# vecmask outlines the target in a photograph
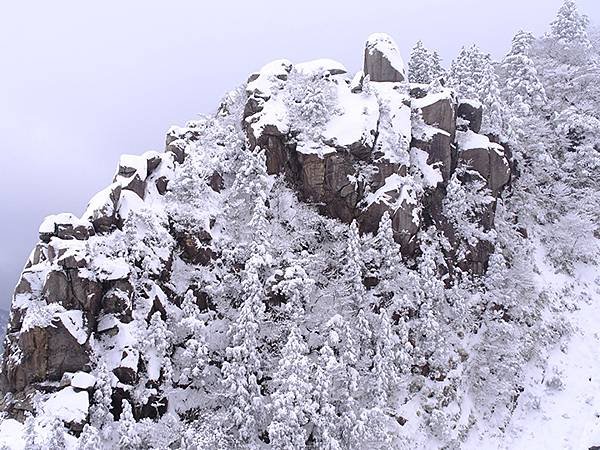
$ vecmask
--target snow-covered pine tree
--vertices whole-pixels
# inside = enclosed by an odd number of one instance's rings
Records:
[[[86,423],[79,438],[77,450],[102,450],[102,442],[98,430],[92,425]]]
[[[63,421],[59,417],[53,416],[55,417],[49,417],[44,426],[45,435],[44,438],[44,448],[51,449],[63,449],[67,447],[65,436],[66,432]]]
[[[312,420],[313,424],[312,435],[308,438],[312,448],[317,449],[338,450],[342,450],[341,435],[342,430],[336,404],[337,394],[336,389],[341,375],[342,367],[334,351],[327,341],[326,341],[320,349],[314,370],[314,397],[316,405]]]
[[[475,44],[469,47],[463,47],[456,59],[452,62],[449,75],[449,83],[457,92],[462,98],[477,99],[480,97],[479,92],[484,74],[484,70],[485,56]]]
[[[538,109],[545,105],[546,99],[545,90],[539,78],[533,60],[529,57],[529,53],[533,45],[535,39],[531,33],[520,31],[513,38],[511,50],[501,63],[502,96],[507,105],[512,106],[512,113],[519,116],[528,115],[532,107]],[[523,102],[526,108],[514,104],[521,101]]]
[[[409,70],[408,74],[410,82],[424,84],[432,82],[432,66],[431,55],[428,49],[424,47],[423,43],[419,40],[412,49],[409,61]]]
[[[265,298],[263,284],[259,276],[259,271],[264,264],[263,255],[257,254],[248,261],[243,276],[242,287],[244,299],[237,316],[231,323],[228,334],[230,339],[230,343],[226,350],[225,359],[222,368],[224,379],[225,396],[229,399],[230,405],[232,432],[238,435],[240,442],[252,448],[258,445],[260,435],[266,416],[265,401],[260,384],[263,375],[264,363],[261,353],[261,337],[260,332],[265,320]]]
[[[493,135],[505,141],[510,134],[507,108],[502,98],[500,89],[499,80],[496,70],[489,55],[485,55],[482,61],[482,73],[481,84],[478,90],[479,99],[482,103],[483,109],[482,133]]]
[[[273,377],[272,383],[274,390],[271,396],[271,408],[273,412],[273,418],[268,428],[271,445],[273,449],[281,450],[306,448],[307,432],[307,426],[315,413],[317,405],[313,399],[314,389],[312,382],[312,372],[310,362],[307,356],[308,348],[297,326],[293,326],[286,344],[283,348],[278,364],[278,368]]]
[[[105,364],[100,364],[96,376],[95,390],[93,396],[93,404],[90,410],[90,423],[97,429],[103,432],[104,437],[108,431],[104,428],[113,422],[114,418],[111,412],[112,402],[112,391],[110,374],[107,369]]]
[[[377,302],[379,307],[386,307],[393,303],[395,295],[401,295],[402,282],[401,275],[404,274],[406,269],[402,258],[400,246],[394,241],[394,233],[390,214],[387,210],[383,215],[380,221],[376,240],[373,245],[378,253],[378,261],[379,265],[377,273],[378,283],[375,289],[375,296],[378,297]]]
[[[431,62],[431,73],[432,81],[441,80],[446,80],[447,76],[447,70],[443,67],[442,63],[441,58],[437,50],[430,51],[431,55],[430,54]]]
[[[445,287],[442,273],[447,272],[446,264],[443,255],[443,248],[448,246],[447,240],[435,227],[431,227],[420,233],[420,243],[421,254],[418,259],[419,284],[420,288],[416,293],[418,305],[418,317],[414,326],[415,361],[424,375],[434,378],[438,377],[448,370],[448,363],[451,351],[446,336],[446,326],[443,313],[446,302],[445,295]]]
[[[137,425],[133,415],[132,408],[130,402],[123,398],[122,403],[122,410],[119,419],[119,440],[118,444],[120,449],[129,450],[134,450],[141,449],[142,442],[137,429]]]
[[[408,77],[409,75],[409,82],[416,83],[426,84],[446,78],[446,72],[441,63],[441,59],[438,52],[426,48],[420,39],[413,48],[410,55]]]
[[[587,31],[589,20],[586,16],[579,13],[575,0],[564,0],[563,4],[559,10],[556,18],[551,24],[551,29],[549,35],[550,38],[562,43],[569,48],[578,50],[585,49],[589,49],[591,45]]]
[[[36,418],[32,415],[27,415],[24,424],[23,430],[24,444],[26,449],[37,450],[43,450],[43,448],[39,441],[37,426],[37,422]]]

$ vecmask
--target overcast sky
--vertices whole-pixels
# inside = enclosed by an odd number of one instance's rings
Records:
[[[0,2],[0,151],[0,307],[8,307],[20,270],[37,238],[38,225],[46,215],[61,212],[81,214],[92,195],[110,183],[119,154],[164,149],[164,135],[170,124],[181,124],[201,113],[213,112],[223,94],[243,81],[266,62],[284,57],[296,62],[324,57],[340,60],[351,72],[361,68],[364,41],[371,32],[385,31],[395,38],[406,60],[413,43],[420,39],[429,47],[439,50],[447,65],[464,44],[475,43],[498,59],[505,53],[515,32],[522,28],[543,35],[563,0],[386,0],[354,1],[344,0],[260,1],[104,0],[100,2],[52,0]],[[580,9],[596,23],[600,22],[600,0],[579,0]]]

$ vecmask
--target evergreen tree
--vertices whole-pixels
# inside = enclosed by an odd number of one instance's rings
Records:
[[[372,383],[374,398],[374,405],[383,410],[392,404],[391,399],[399,381],[400,367],[398,367],[397,354],[397,343],[392,328],[391,319],[386,309],[382,309],[378,317],[377,328],[377,333],[375,341],[375,352],[373,360],[372,373],[373,378]]]
[[[479,89],[482,85],[484,74],[485,56],[475,44],[469,47],[462,47],[458,56],[452,63],[449,75],[449,83],[457,92],[462,98],[475,99],[480,99]]]
[[[86,424],[83,429],[78,441],[78,450],[100,450],[102,449],[100,437],[98,430],[92,425]]]
[[[293,326],[287,342],[282,351],[277,370],[272,378],[275,389],[271,397],[272,399],[273,419],[268,428],[271,445],[275,449],[285,450],[290,449],[306,449],[306,426],[314,415],[317,406],[313,399],[313,390],[311,368],[308,357],[308,348],[297,326]]]
[[[430,59],[431,57],[431,72],[432,82],[441,79],[445,81],[447,77],[446,69],[443,68],[439,54],[435,49],[431,54]]]
[[[126,450],[133,450],[140,449],[142,445],[142,442],[137,430],[137,429],[130,402],[123,398],[122,403],[122,411],[119,420],[119,448]]]
[[[446,78],[446,73],[441,64],[441,59],[438,52],[430,50],[424,47],[423,43],[419,40],[412,49],[410,56],[408,73],[410,82],[415,83],[427,84]]]
[[[237,318],[231,323],[228,334],[230,339],[222,369],[227,396],[231,403],[232,425],[239,435],[240,440],[250,447],[256,447],[262,423],[265,417],[265,407],[263,395],[259,383],[263,373],[263,363],[260,349],[261,343],[261,327],[265,320],[265,304],[264,289],[258,273],[264,262],[261,255],[256,255],[248,261],[242,284],[244,299]]]
[[[424,84],[432,82],[432,66],[431,55],[428,49],[424,47],[423,43],[419,40],[413,48],[410,55],[408,77],[409,75],[409,81],[413,83],[420,83]]]
[[[96,429],[106,431],[105,426],[113,422],[113,416],[111,412],[112,400],[112,391],[110,375],[105,365],[101,363],[97,371],[95,388],[93,396],[94,401],[90,411],[90,422]]]
[[[43,450],[43,448],[39,441],[36,418],[32,415],[27,415],[24,425],[23,429],[24,439],[25,448],[33,450]]]
[[[316,408],[314,413],[313,424],[313,434],[314,448],[332,450],[342,450],[340,420],[336,406],[336,391],[337,381],[342,369],[342,368],[333,350],[326,341],[319,351],[318,360],[315,369],[315,375],[314,380]]]
[[[556,18],[551,24],[551,30],[548,36],[568,46],[581,46],[588,49],[591,45],[587,31],[589,20],[585,15],[581,15],[578,11],[575,0],[564,0],[563,4],[559,10]]]
[[[380,221],[375,245],[376,249],[379,254],[379,267],[377,275],[379,281],[376,290],[381,302],[380,306],[386,306],[392,303],[394,295],[399,295],[402,288],[402,281],[401,276],[405,271],[405,267],[402,258],[400,246],[394,241],[394,233],[391,216],[387,210],[383,215]]]
[[[534,40],[533,35],[523,31],[519,31],[513,39],[511,50],[503,60],[501,65],[502,83],[503,87],[502,96],[506,103],[512,107],[512,113],[518,116],[529,115],[531,108],[541,108],[544,104],[546,100],[545,90],[539,78],[534,62],[529,56]],[[521,101],[525,105],[520,105]]]
[[[489,55],[486,55],[483,59],[483,63],[481,84],[479,90],[479,99],[482,103],[483,109],[482,134],[491,134],[504,140],[509,136],[510,132],[508,125],[508,112],[501,95],[498,75]]]
[[[50,449],[62,449],[66,448],[66,444],[65,435],[66,432],[63,421],[59,418],[50,416],[44,425],[45,437],[45,443],[44,447]]]

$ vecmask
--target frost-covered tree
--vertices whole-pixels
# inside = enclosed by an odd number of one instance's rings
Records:
[[[43,447],[53,449],[61,449],[66,448],[66,441],[65,437],[66,431],[63,421],[58,417],[54,416],[49,418],[44,425],[44,439],[45,443]]]
[[[306,427],[315,413],[317,404],[313,400],[314,391],[310,362],[307,356],[308,348],[297,326],[294,326],[291,331],[286,344],[283,348],[278,364],[278,368],[273,377],[272,383],[275,389],[271,396],[273,415],[272,421],[268,428],[271,445],[275,449],[285,450],[290,449],[302,449],[306,447],[307,431]]]
[[[446,69],[443,67],[441,58],[437,50],[431,51],[431,71],[432,81],[438,80],[442,79],[446,81],[447,75]]]
[[[377,318],[377,334],[375,338],[375,350],[371,372],[374,401],[373,404],[382,412],[393,403],[391,400],[394,396],[394,391],[398,384],[403,369],[399,364],[398,357],[398,342],[392,328],[392,320],[386,308],[382,309]]]
[[[458,94],[464,98],[478,99],[480,97],[479,93],[479,89],[482,85],[482,81],[484,76],[485,56],[475,44],[469,47],[463,47],[456,59],[452,62],[449,75],[449,84],[456,90]]]
[[[136,450],[141,448],[142,442],[137,429],[136,422],[134,418],[130,402],[123,398],[122,403],[122,410],[119,419],[119,440],[118,442],[119,448],[129,450]]]
[[[100,435],[97,429],[93,425],[85,424],[83,430],[78,441],[78,450],[102,450],[102,445]]]
[[[491,134],[500,138],[506,139],[510,132],[509,127],[508,112],[505,104],[502,98],[500,89],[499,78],[489,55],[486,55],[483,60],[482,76],[481,83],[479,90],[479,99],[482,104],[484,113],[482,124],[482,132],[486,134]]]
[[[101,363],[96,374],[96,382],[93,397],[94,402],[90,410],[90,422],[96,429],[101,430],[107,425],[113,422],[113,416],[111,412],[112,398],[111,378],[105,364]]]
[[[329,450],[341,450],[342,448],[340,420],[336,406],[336,388],[341,370],[340,363],[333,350],[326,341],[319,351],[317,363],[315,369],[314,381],[316,409],[314,413],[313,422],[313,429],[311,438],[314,443],[314,448],[321,448]]]
[[[259,383],[263,376],[264,364],[263,357],[261,353],[261,328],[265,320],[265,298],[263,284],[259,276],[259,271],[264,262],[260,255],[255,255],[248,261],[242,284],[244,299],[236,319],[232,321],[228,332],[230,343],[226,350],[225,359],[222,369],[224,380],[225,394],[230,402],[232,426],[242,442],[252,447],[258,445],[259,436],[265,417],[265,400]]]
[[[376,288],[376,293],[379,297],[380,306],[386,306],[394,302],[394,295],[400,295],[400,291],[402,282],[401,275],[404,271],[405,267],[402,258],[400,246],[395,242],[392,221],[390,214],[387,210],[383,215],[380,221],[376,241],[373,245],[378,252],[378,268],[377,277],[379,282]]]
[[[478,172],[470,170],[466,167],[459,166],[448,182],[447,195],[443,203],[443,212],[450,222],[461,239],[473,248],[481,241],[493,242],[496,234],[493,230],[486,229],[481,222],[481,218],[490,207],[494,200],[485,183],[481,178]],[[467,249],[461,246],[456,255],[459,262],[465,258]]]
[[[445,71],[441,64],[441,59],[438,52],[427,49],[420,40],[419,40],[412,49],[409,62],[409,81],[415,83],[431,83],[445,77]]]
[[[355,221],[350,226],[347,244],[346,253],[342,274],[343,283],[347,290],[344,302],[349,313],[349,319],[353,328],[354,340],[357,346],[355,350],[358,359],[355,363],[358,368],[368,364],[372,356],[372,337],[373,333],[372,324],[372,300],[367,292],[363,281],[364,265],[362,247],[362,241]]]
[[[501,95],[499,80],[495,67],[489,55],[484,54],[475,44],[469,47],[463,47],[458,56],[452,63],[449,76],[449,84],[456,90],[460,97],[479,100],[483,106],[483,115],[482,132],[491,134],[504,139],[509,135],[509,121],[506,106]]]
[[[172,333],[168,330],[167,325],[161,316],[161,312],[157,311],[151,317],[146,333],[146,338],[144,342],[145,349],[144,356],[147,360],[148,365],[151,378],[156,379],[162,376],[163,382],[167,384],[171,381],[171,363],[169,350],[171,345]]]
[[[35,450],[42,450],[43,448],[40,442],[38,435],[37,424],[36,418],[32,415],[28,415],[25,420],[23,429],[24,439],[25,448]]]
[[[582,46],[586,48],[590,47],[589,37],[587,31],[589,20],[585,15],[580,14],[574,0],[564,0],[563,4],[559,10],[556,18],[551,24],[551,28],[549,37],[563,43],[568,46]]]
[[[543,106],[546,100],[545,90],[538,76],[537,70],[534,63],[529,54],[535,39],[532,34],[520,30],[513,38],[511,50],[501,63],[502,96],[505,102],[512,107],[512,113],[519,116],[528,115],[532,108],[539,108]],[[518,102],[523,102],[525,107],[514,104]]]
[[[424,47],[423,43],[419,40],[415,45],[410,53],[409,66],[409,81],[413,83],[430,83],[432,80],[432,66],[431,55],[428,49]]]

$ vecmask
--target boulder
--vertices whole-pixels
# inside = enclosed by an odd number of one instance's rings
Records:
[[[406,72],[406,68],[396,44],[389,35],[382,33],[371,34],[366,43],[364,58],[364,74],[369,76],[371,81],[382,82],[402,82],[407,79]]]
[[[458,103],[457,115],[459,119],[462,119],[462,123],[458,124],[458,128],[462,131],[472,130],[475,133],[479,133],[482,125],[483,109],[482,105],[479,101],[463,99]]]
[[[63,213],[56,215],[52,215],[45,218],[39,229],[39,237],[42,242],[48,243],[52,237],[57,237],[66,240],[85,240],[95,233],[92,225],[89,221],[81,219],[70,213]]]
[[[156,188],[159,194],[163,195],[167,192],[169,180],[166,176],[162,176],[158,178],[157,178],[155,182]]]
[[[94,230],[99,233],[107,233],[118,226],[119,218],[117,212],[117,207],[121,196],[122,186],[118,183],[114,183],[109,186],[95,195],[89,203],[85,212],[83,218],[89,221],[93,224]]]
[[[81,276],[78,269],[70,269],[68,270],[53,270],[48,273],[44,282],[42,292],[42,296],[47,303],[59,303],[68,310],[75,309],[83,312],[86,321],[91,327],[95,326],[97,315],[100,309],[102,294],[102,285],[98,282]]]
[[[452,91],[445,89],[439,92],[429,94],[424,97],[412,100],[411,105],[414,111],[421,120],[413,124],[413,138],[410,146],[425,151],[428,155],[427,164],[439,168],[444,183],[448,181],[454,168],[455,152],[454,143],[456,128],[456,100]]]
[[[82,345],[78,341],[65,326],[61,320],[56,320],[52,325],[44,328],[36,327],[8,335],[5,357],[2,363],[2,372],[0,376],[0,382],[3,391],[8,392],[21,391],[33,383],[45,381],[60,381],[65,372],[76,372],[84,369],[89,362],[87,345]]]
[[[180,232],[176,233],[176,240],[181,251],[180,256],[186,263],[195,264],[206,266],[214,259],[215,255],[210,245],[210,233],[205,231],[195,234]]]
[[[101,304],[102,311],[106,314],[112,314],[121,319],[122,322],[127,323],[132,320],[132,301],[133,287],[128,280],[116,280],[103,296]]]
[[[509,184],[511,176],[511,169],[509,159],[506,148],[500,144],[493,142],[486,136],[475,133],[470,130],[457,133],[458,156],[459,161],[478,172],[482,179],[486,181],[488,187],[494,196],[498,196],[505,186]]]
[[[122,155],[120,159],[118,170],[116,175],[113,181],[119,183],[123,189],[133,191],[142,199],[145,197],[146,181],[148,174],[149,163],[147,158],[142,156],[126,155]],[[156,162],[151,155],[150,159],[152,162],[150,165],[151,169]]]
[[[112,371],[121,383],[126,384],[133,384],[137,382],[138,378],[139,352],[132,348],[126,347],[123,351],[120,364]]]

